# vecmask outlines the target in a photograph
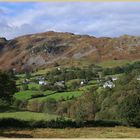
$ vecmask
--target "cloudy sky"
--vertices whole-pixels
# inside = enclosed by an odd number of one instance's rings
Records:
[[[43,32],[51,30],[55,31],[72,32],[76,34],[87,34],[99,37],[100,36],[107,36],[114,37],[119,36],[124,34],[135,35],[140,35],[140,2],[105,2],[107,3],[99,2],[71,2],[73,3],[67,2],[46,2],[22,3],[22,2],[18,3],[8,2],[10,3],[4,2],[0,2],[0,36],[4,36],[8,39],[14,38],[14,37],[26,34],[34,33]]]

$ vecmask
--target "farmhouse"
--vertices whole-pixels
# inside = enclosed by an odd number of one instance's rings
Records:
[[[106,81],[103,86],[104,88],[108,87],[111,88],[115,87],[115,84],[114,83],[110,81]]]
[[[24,84],[29,84],[30,80],[29,79],[25,79],[21,82]]]
[[[41,80],[40,82],[39,80],[39,85],[47,85],[47,82],[43,80]]]
[[[46,80],[45,79],[45,77],[38,77],[35,79],[42,81]]]
[[[139,77],[138,75],[137,80],[140,80],[140,76]]]
[[[62,69],[59,67],[56,69],[60,71]]]
[[[64,85],[65,81],[58,81],[60,82],[56,82],[55,85],[62,86]]]
[[[82,86],[88,83],[86,80],[82,80],[80,83],[81,87]]]
[[[116,77],[112,77],[112,81],[115,81],[119,78]]]

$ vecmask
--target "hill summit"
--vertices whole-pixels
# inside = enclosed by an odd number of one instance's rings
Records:
[[[140,37],[136,36],[124,35],[117,38],[103,37],[98,38],[93,36],[85,35],[77,35],[72,33],[68,33],[50,31],[43,33],[33,34],[21,36],[10,40],[6,40],[5,38],[0,38],[0,69],[5,70],[16,68],[17,70],[21,70],[25,68],[29,67],[33,69],[36,69],[49,66],[57,62],[62,65],[72,64],[74,65],[78,65],[82,62],[87,63],[98,63],[103,61],[112,60],[125,60],[123,59],[131,60],[140,59]]]

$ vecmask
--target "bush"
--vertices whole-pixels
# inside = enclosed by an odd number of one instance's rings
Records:
[[[29,111],[39,112],[43,112],[43,110],[45,103],[43,102],[41,102],[36,99],[33,100],[28,102],[26,109]]]
[[[140,127],[140,95],[130,95],[128,96],[122,100],[122,101],[119,106],[119,113],[121,118],[123,122],[127,124],[127,125]]]
[[[46,85],[41,85],[40,88],[41,91],[52,90],[53,89],[53,85],[49,83]]]
[[[19,109],[19,107],[22,102],[21,100],[15,99],[13,103],[13,106],[18,107]]]
[[[61,117],[55,120],[45,121],[32,121],[34,120],[28,121],[21,120],[10,118],[8,118],[0,119],[0,128],[72,128],[85,127],[83,126],[88,127],[114,127],[120,125],[121,125],[121,123],[112,121],[105,121],[99,120],[95,121],[91,120],[93,121],[85,121],[81,123],[78,123],[72,120],[68,119],[67,120],[64,118]]]
[[[9,103],[4,100],[0,99],[0,107],[1,107],[9,105]]]
[[[35,87],[31,87],[32,92],[33,91],[37,91],[39,89]]]
[[[45,95],[42,93],[37,93],[39,94],[35,94],[31,95],[31,99],[32,98],[44,97]]]
[[[79,88],[80,84],[80,79],[75,79],[68,82],[68,88],[71,90],[75,90]]]
[[[12,80],[14,79],[10,77],[7,73],[1,72],[0,73],[0,97],[1,99],[6,101],[10,103],[11,99],[12,99],[15,92],[17,92],[16,84],[14,80]]]
[[[28,84],[23,84],[21,88],[23,91],[30,89],[29,88]]]
[[[58,104],[56,100],[53,98],[47,98],[46,101],[44,101],[45,104],[43,108],[44,112],[50,113],[54,113],[55,112],[57,108],[57,104]]]

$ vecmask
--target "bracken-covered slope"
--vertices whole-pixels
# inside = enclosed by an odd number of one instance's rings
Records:
[[[63,64],[61,65],[72,62],[74,65],[74,61],[85,61],[91,63],[96,63],[108,60],[121,60],[126,59],[131,60],[140,59],[140,37],[132,36],[125,35],[117,38],[111,38],[105,37],[97,38],[92,36],[84,35],[77,35],[70,33],[65,33],[49,31],[49,32],[42,33],[22,36],[11,40],[7,40],[4,38],[0,38],[0,69],[5,70],[16,68],[17,70],[21,70],[26,68],[29,67],[34,69],[42,67],[46,67],[56,62]]]

